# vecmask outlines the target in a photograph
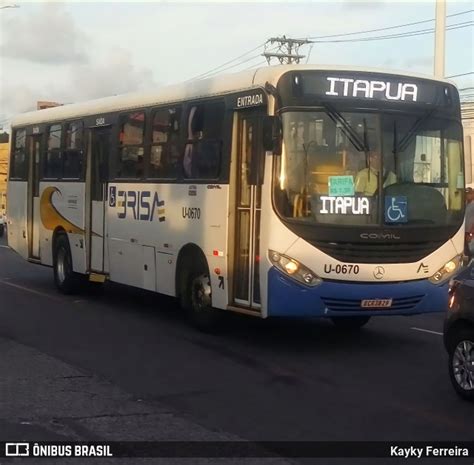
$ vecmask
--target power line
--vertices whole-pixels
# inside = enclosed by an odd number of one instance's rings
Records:
[[[233,62],[238,60],[264,46],[266,42],[262,44],[261,44],[249,51],[242,54],[237,57],[222,64],[206,72],[189,79],[189,80],[198,79],[216,70],[218,70],[223,67]]]
[[[266,42],[214,68],[189,79],[186,82],[196,79],[203,79],[243,64],[256,58],[261,55],[255,55],[245,60],[241,60],[244,57],[266,45],[269,41]],[[395,34],[372,37],[357,38],[351,39],[344,39],[329,41],[320,41],[316,40],[312,43],[332,43],[383,40],[410,37],[433,33],[435,29],[424,29],[426,30],[411,31]],[[308,39],[321,39],[335,37],[340,37],[394,29],[421,24],[434,21],[434,19],[420,21],[393,26],[369,30],[339,34],[311,37]],[[474,22],[456,23],[447,27],[446,30],[454,30],[472,26]],[[454,17],[474,12],[474,9],[471,9],[446,16],[449,17]],[[229,65],[239,60],[236,64]],[[304,39],[295,39],[299,41]],[[450,77],[458,77],[457,75]]]
[[[434,33],[436,29],[432,28],[423,30],[406,32],[402,33],[370,37],[332,40],[314,41],[316,43],[338,43],[357,42],[361,42],[379,40],[385,40],[390,39],[410,37]],[[471,22],[457,23],[446,27],[446,30],[454,30],[472,26],[474,25],[474,22],[470,21]]]
[[[261,57],[260,53],[251,57],[247,59],[218,70],[216,71],[206,73],[200,77],[194,79],[204,79],[209,78],[217,74],[233,68],[241,65],[257,58]]]
[[[340,37],[352,35],[363,34],[373,32],[377,32],[399,28],[411,26],[431,22],[436,20],[434,19],[428,19],[430,20],[425,20],[393,26],[369,30],[365,30],[361,31],[330,35],[310,37],[307,39],[320,39],[336,37]],[[470,10],[468,10],[445,16],[448,17],[453,17],[469,13],[474,12],[474,8]]]
[[[260,62],[256,64],[255,64],[243,69],[242,71],[243,71],[257,67],[267,63],[267,61],[265,60]]]
[[[224,68],[219,67],[217,67],[222,69],[220,69],[214,68],[214,69],[200,75],[201,77],[195,79],[202,79],[209,78],[219,73],[227,70],[241,65],[248,62],[261,57],[261,54],[257,54],[247,59],[231,65]],[[251,66],[242,70],[243,71],[252,67],[256,65],[251,65]],[[246,55],[246,54],[239,56],[239,58],[240,58]],[[230,63],[235,60],[232,60],[227,63]],[[266,63],[266,60],[265,62],[262,63]]]
[[[313,43],[310,47],[310,49],[307,56],[306,64],[307,64],[310,58],[311,54],[314,44]]]
[[[474,71],[469,71],[471,72],[468,72],[460,74],[453,75],[447,76],[445,77],[448,78],[460,77],[464,76],[474,74]]]

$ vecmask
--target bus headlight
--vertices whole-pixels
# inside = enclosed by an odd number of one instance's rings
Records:
[[[457,256],[450,260],[432,276],[429,279],[429,281],[435,284],[439,284],[447,280],[452,277],[455,272],[460,268],[462,257],[461,255],[457,255]]]
[[[322,281],[315,273],[295,259],[275,251],[269,249],[269,258],[273,265],[287,275],[301,283],[310,286],[315,286],[321,283]]]

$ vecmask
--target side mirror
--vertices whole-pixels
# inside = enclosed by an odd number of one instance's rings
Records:
[[[263,146],[264,150],[268,151],[272,151],[276,155],[281,155],[281,121],[279,117],[273,116],[265,116],[263,120],[263,138],[262,136]]]

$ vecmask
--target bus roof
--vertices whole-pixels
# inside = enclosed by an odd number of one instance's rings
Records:
[[[432,76],[384,69],[328,65],[279,65],[265,67],[229,74],[224,74],[205,79],[186,81],[176,85],[166,86],[150,91],[142,91],[71,104],[20,114],[12,119],[11,126],[15,127],[41,123],[68,120],[84,117],[145,107],[227,94],[257,87],[263,87],[266,82],[276,85],[281,76],[286,72],[292,70],[350,71],[374,73],[421,78],[455,85],[454,83],[443,79],[437,79]]]

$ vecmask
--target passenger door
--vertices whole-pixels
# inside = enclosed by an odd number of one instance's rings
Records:
[[[260,278],[259,274],[260,246],[261,188],[259,180],[263,174],[261,161],[263,156],[260,138],[260,120],[256,112],[238,112],[238,131],[236,187],[235,218],[235,242],[233,284],[234,305],[248,308],[253,311],[260,312],[261,301],[260,296]]]
[[[89,143],[87,171],[87,184],[89,187],[89,211],[90,215],[87,228],[88,256],[88,269],[93,272],[102,273],[107,272],[106,247],[105,248],[106,225],[107,168],[111,144],[111,138],[112,126],[107,127],[91,128],[89,131]]]
[[[28,257],[31,259],[40,259],[40,194],[39,190],[40,184],[40,162],[41,142],[42,134],[34,134],[28,136],[27,148],[28,152],[28,199],[27,220],[28,242]]]

